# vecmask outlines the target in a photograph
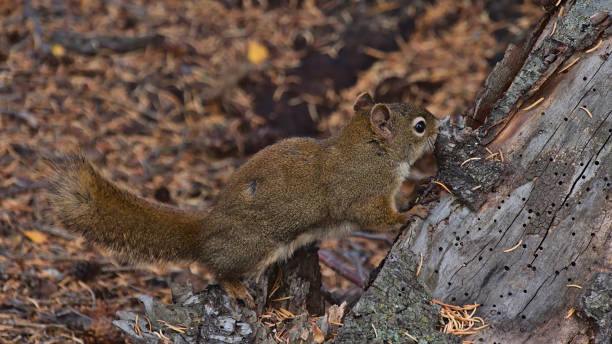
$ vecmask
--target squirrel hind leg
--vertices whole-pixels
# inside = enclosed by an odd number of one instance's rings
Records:
[[[249,292],[243,282],[238,279],[225,279],[220,281],[229,297],[230,297],[232,304],[236,305],[236,301],[239,300],[243,301],[246,306],[251,309],[255,309],[255,302],[253,296]]]

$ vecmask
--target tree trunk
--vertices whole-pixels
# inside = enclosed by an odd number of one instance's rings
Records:
[[[440,179],[453,191],[452,195],[445,193],[432,205],[427,219],[414,221],[396,243],[374,281],[345,321],[349,322],[362,317],[355,310],[370,299],[386,295],[397,286],[388,283],[389,277],[400,273],[413,276],[409,270],[400,271],[395,261],[412,261],[412,270],[418,263],[419,253],[424,257],[419,279],[432,289],[433,297],[451,304],[481,304],[476,314],[484,318],[492,326],[463,339],[487,343],[579,343],[595,336],[598,342],[610,343],[610,286],[603,282],[612,268],[612,203],[610,199],[612,176],[612,94],[611,90],[612,70],[610,27],[609,1],[582,0],[556,7],[544,18],[530,39],[521,47],[511,47],[491,75],[465,118],[475,130],[447,126],[438,142],[436,153],[440,162]],[[500,154],[488,160],[484,147]],[[503,166],[503,171],[496,182],[496,167]],[[566,71],[560,71],[578,58],[577,62]],[[587,51],[601,40],[601,45],[593,51]],[[602,299],[594,306],[587,301]],[[594,327],[582,314],[596,322]],[[526,106],[542,99],[535,107]],[[576,315],[567,316],[575,307]]]

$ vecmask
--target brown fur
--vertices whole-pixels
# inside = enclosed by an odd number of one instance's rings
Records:
[[[269,265],[289,257],[298,247],[323,237],[343,235],[357,229],[386,230],[397,228],[407,221],[406,213],[397,213],[393,199],[403,179],[409,175],[411,166],[424,152],[433,148],[433,141],[437,134],[438,122],[427,110],[406,104],[373,104],[370,95],[362,94],[355,104],[355,115],[339,134],[324,140],[297,138],[283,140],[260,151],[238,169],[210,207],[204,212],[189,212],[151,202],[121,189],[103,177],[81,156],[69,155],[54,162],[53,192],[53,207],[66,227],[82,234],[89,240],[129,254],[139,259],[188,260],[202,262],[213,270],[221,281],[233,286],[239,276],[260,274]],[[426,123],[426,129],[422,137],[415,134],[413,120],[422,116]]]

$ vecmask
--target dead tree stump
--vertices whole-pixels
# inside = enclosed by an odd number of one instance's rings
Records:
[[[492,326],[463,339],[487,343],[576,343],[595,338],[602,343],[610,343],[610,330],[599,326],[610,322],[610,309],[591,305],[588,311],[579,297],[581,290],[599,289],[590,285],[598,273],[610,273],[612,266],[612,95],[611,22],[609,1],[579,0],[551,8],[524,46],[508,48],[505,56],[488,78],[472,109],[460,120],[448,127],[438,143],[437,152],[442,168],[439,177],[454,194],[443,193],[439,201],[431,205],[429,218],[412,223],[395,245],[371,287],[366,290],[360,303],[387,293],[394,287],[380,282],[399,273],[415,275],[410,271],[399,271],[392,262],[412,257],[412,264],[417,265],[419,253],[425,258],[418,278],[432,290],[433,297],[452,304],[482,304],[477,313]],[[498,158],[501,169],[496,177],[493,158]],[[361,316],[354,312],[347,315],[347,322]],[[497,155],[488,159],[486,149]],[[463,119],[472,127],[461,128]],[[600,295],[609,295],[609,290],[600,291]],[[439,146],[445,139],[447,146]]]

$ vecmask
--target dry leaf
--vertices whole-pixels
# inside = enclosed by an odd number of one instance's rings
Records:
[[[346,308],[347,303],[345,300],[340,306],[337,305],[333,305],[329,308],[328,313],[328,321],[331,322],[340,323],[344,314],[345,306]]]
[[[51,49],[51,53],[56,57],[60,57],[64,55],[65,53],[65,49],[62,45],[58,44],[55,44]]]
[[[325,341],[325,337],[323,333],[316,324],[313,323],[314,341],[317,343],[322,343]]]
[[[263,45],[259,43],[254,41],[250,41],[248,44],[248,60],[253,63],[258,64],[264,61],[268,58],[269,54],[268,49]]]
[[[25,232],[24,230],[24,235],[30,240],[35,243],[40,244],[46,241],[47,239],[46,235],[38,231],[34,230],[26,230]]]

